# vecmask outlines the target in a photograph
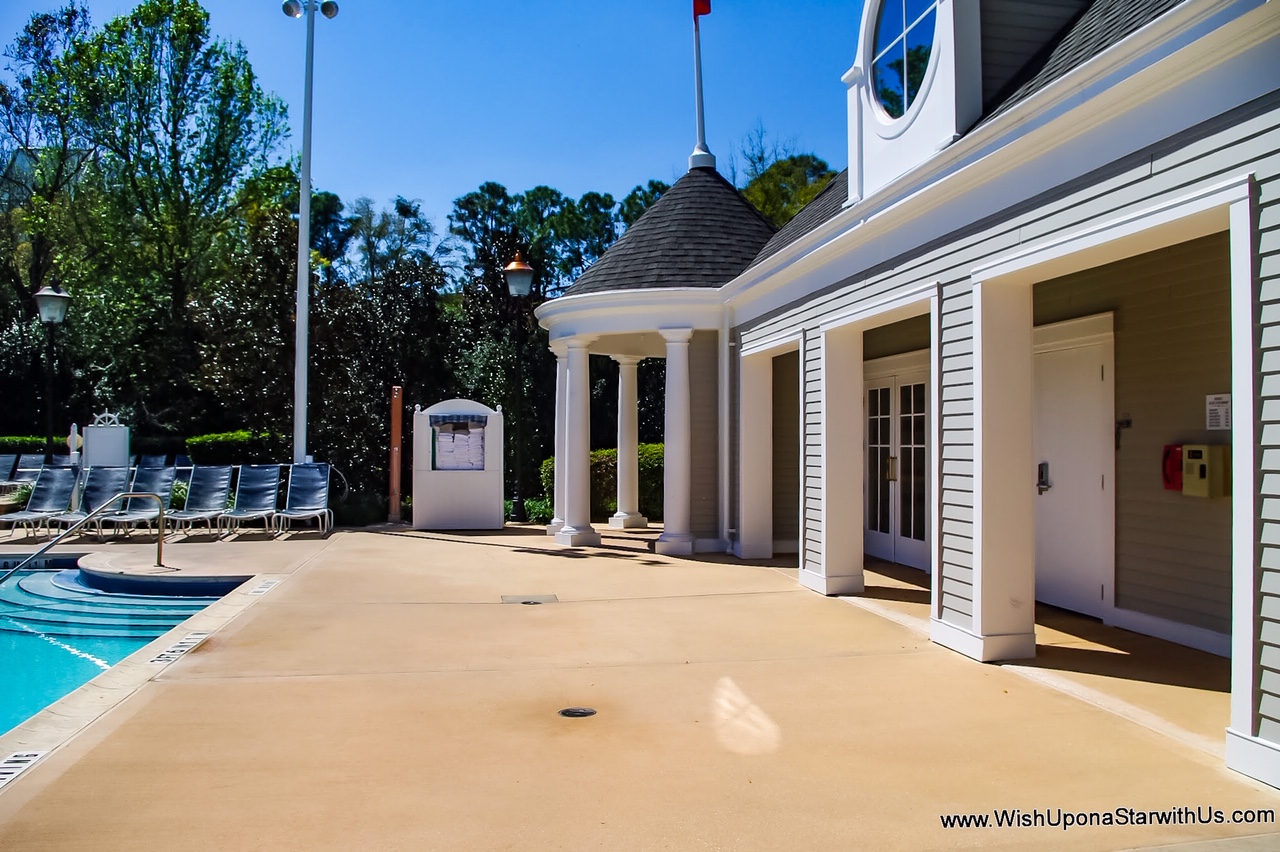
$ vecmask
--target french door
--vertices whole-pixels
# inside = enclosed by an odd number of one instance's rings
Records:
[[[869,555],[929,571],[929,430],[927,352],[867,362],[864,375],[864,407],[866,446],[865,517],[864,548]]]

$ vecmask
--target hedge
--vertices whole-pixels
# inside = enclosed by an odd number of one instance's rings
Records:
[[[39,453],[45,450],[46,438],[34,436],[0,436],[0,453]],[[64,455],[68,454],[67,436],[54,436],[53,447],[55,455]]]
[[[284,436],[266,433],[252,433],[246,429],[231,432],[210,434],[192,437],[186,440],[186,451],[193,463],[203,465],[232,464],[278,463],[290,456]]]
[[[664,476],[664,445],[660,443],[638,445],[638,492],[639,512],[651,521],[661,521],[663,516]],[[605,520],[616,511],[617,477],[617,449],[600,449],[590,453],[591,513],[593,521]],[[544,493],[554,495],[554,457],[542,461],[540,477]]]

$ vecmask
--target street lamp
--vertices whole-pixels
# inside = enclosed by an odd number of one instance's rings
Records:
[[[64,321],[71,298],[69,294],[59,288],[45,286],[34,295],[40,319],[46,328],[47,346],[46,366],[47,380],[46,398],[47,416],[47,433],[44,463],[49,465],[53,463],[54,405],[54,335],[56,327]]]
[[[310,174],[311,158],[312,98],[314,15],[317,7],[326,18],[334,18],[338,13],[338,3],[328,0],[317,4],[314,0],[286,0],[282,6],[283,12],[290,17],[300,18],[305,10],[307,21],[303,124],[303,144],[300,175],[299,222],[295,332],[295,394],[293,460],[295,464],[306,462],[308,357],[310,216],[311,186]]]
[[[515,420],[516,454],[516,476],[511,517],[512,521],[522,523],[528,521],[522,494],[522,422],[524,414],[524,383],[522,374],[516,374],[518,394]],[[515,257],[503,270],[509,293],[514,299],[521,300],[529,295],[535,271],[523,260],[518,250]],[[516,340],[517,362],[523,353],[525,333],[525,319],[523,309],[518,314],[516,325]],[[521,302],[517,302],[518,306],[523,307]]]

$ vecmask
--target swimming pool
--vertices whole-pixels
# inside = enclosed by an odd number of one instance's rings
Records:
[[[85,683],[218,599],[214,597],[163,597],[100,592],[83,584],[78,570],[71,568],[58,571],[22,571],[0,583],[0,735]]]

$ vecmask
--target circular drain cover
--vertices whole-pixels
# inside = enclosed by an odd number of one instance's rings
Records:
[[[595,709],[586,707],[569,707],[559,711],[560,716],[572,718],[580,718],[589,717],[595,715],[597,711]]]

